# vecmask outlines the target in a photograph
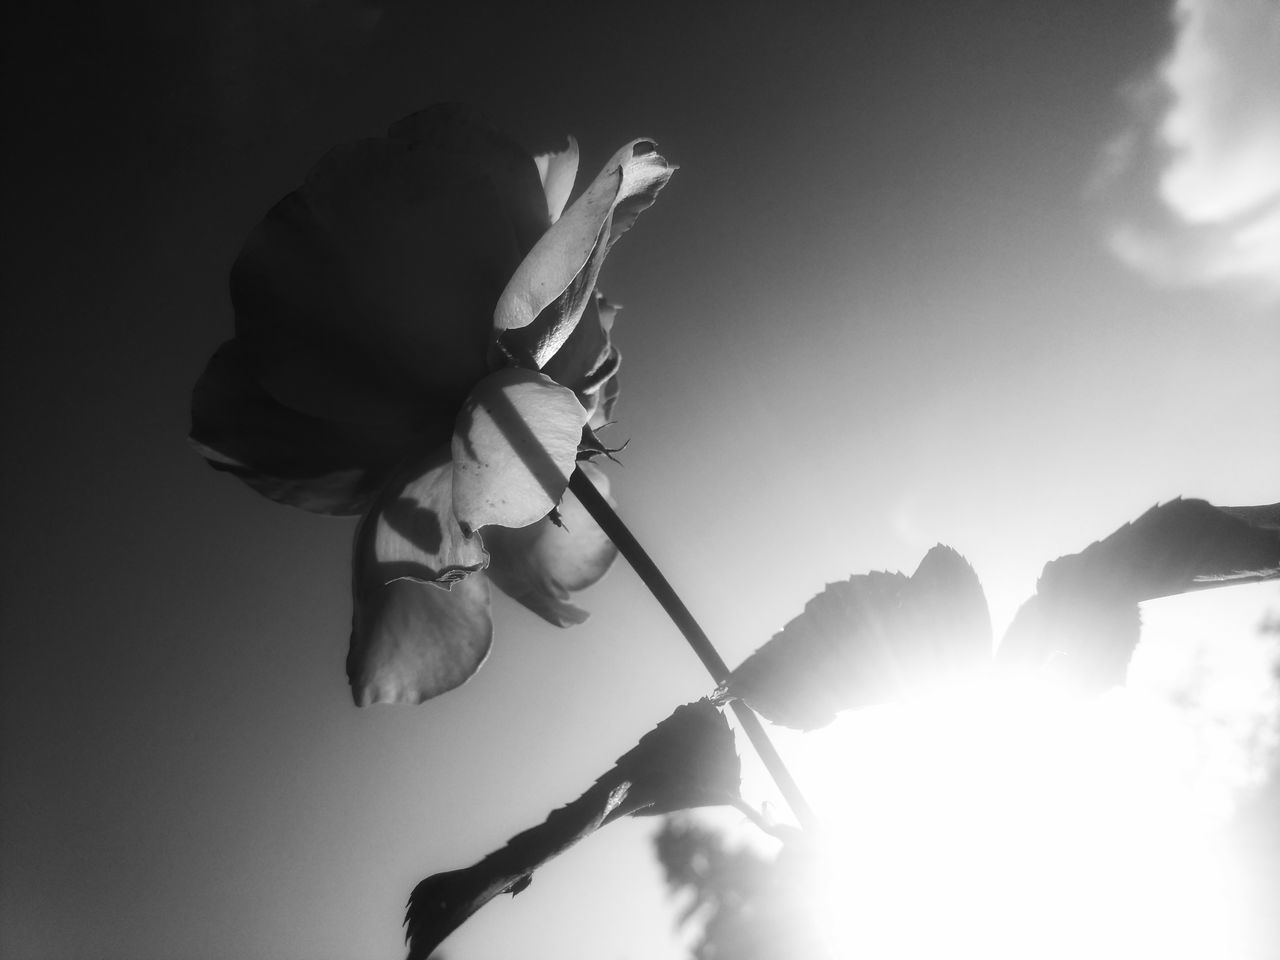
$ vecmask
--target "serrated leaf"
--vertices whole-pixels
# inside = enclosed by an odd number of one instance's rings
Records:
[[[806,605],[805,610],[735,670],[724,687],[728,696],[740,698],[769,720],[798,729],[813,729],[831,722],[839,711],[894,700],[911,691],[990,661],[991,629],[985,597],[972,567],[953,549],[939,545],[928,553],[911,579],[900,573],[874,572],[829,585]]]
[[[1047,563],[1037,584],[1037,593],[1020,608],[999,649],[997,661],[1006,666],[1040,668],[1052,660],[1081,689],[1092,690],[1122,683],[1140,634],[1138,603],[1211,587],[1280,578],[1280,504],[1251,507],[1216,507],[1206,501],[1177,499],[1155,507],[1079,553]]]
[[[682,706],[648,733],[580,798],[552,812],[542,824],[515,836],[502,848],[468,868],[436,874],[421,881],[410,895],[406,918],[409,960],[423,960],[452,932],[485,903],[504,892],[516,893],[528,886],[534,870],[606,824],[626,815],[654,815],[701,806],[735,803],[739,797],[740,768],[730,728],[718,709],[706,699]]]

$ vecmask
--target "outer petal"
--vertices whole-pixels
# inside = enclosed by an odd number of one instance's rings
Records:
[[[593,290],[598,272],[609,247],[651,203],[676,169],[657,153],[653,141],[637,139],[621,149],[519,265],[503,292],[494,314],[494,324],[504,346],[514,355],[541,367],[562,345],[578,321]]]
[[[546,197],[547,211],[552,224],[559,219],[569,198],[576,176],[579,163],[579,144],[573,136],[568,136],[568,145],[564,151],[541,154],[534,157]]]
[[[617,556],[617,549],[570,491],[557,509],[563,526],[557,526],[548,518],[521,529],[491,528],[484,533],[491,558],[488,574],[493,583],[514,599],[556,626],[564,627],[586,621],[588,612],[567,601],[571,592],[585,589],[599,580],[607,571]],[[578,468],[587,472],[598,489],[607,496],[608,482],[604,474],[591,464],[582,463]]]
[[[463,533],[453,513],[454,472],[447,447],[441,447],[405,467],[381,491],[373,508],[362,521],[355,542],[354,572],[358,599],[362,588],[380,586],[399,578],[449,584],[485,567],[489,559],[480,538]]]
[[[270,499],[320,513],[342,515],[364,512],[379,486],[409,447],[426,439],[394,425],[373,424],[360,427],[301,414],[282,405],[264,391],[251,374],[243,345],[232,339],[216,351],[193,390],[191,442],[215,469],[230,472]],[[449,436],[450,422],[426,429],[438,441]]]
[[[381,586],[371,586],[359,593],[355,610],[347,668],[355,702],[361,707],[376,703],[419,703],[459,686],[477,672],[491,648],[492,630],[489,606],[489,586],[483,574],[477,574],[446,588],[434,584],[400,579]]]
[[[576,458],[578,443],[588,415],[571,391],[534,371],[510,368],[495,372],[476,385],[458,417],[451,449],[454,466],[453,507],[463,531],[473,531],[490,524],[511,527],[524,527],[546,516],[564,495]]]
[[[353,623],[347,669],[356,702],[361,706],[379,702],[420,702],[459,685],[473,674],[488,653],[491,640],[488,585],[480,574],[467,575],[483,567],[488,558],[478,538],[464,538],[452,514],[452,466],[443,447],[400,473],[380,494],[373,510],[362,521],[356,535],[353,570],[354,596]]]
[[[415,422],[422,410],[455,409],[473,383],[487,372],[492,309],[509,278],[549,220],[534,161],[467,113],[442,107],[399,122],[389,139],[367,140],[334,149],[315,166],[303,187],[277,204],[249,237],[230,275],[239,337],[248,345],[258,379],[272,396],[293,409],[334,420]]]
[[[497,195],[515,230],[522,254],[529,251],[546,231],[555,216],[549,216],[545,201],[545,180],[538,159],[530,156],[526,150],[493,126],[473,108],[461,103],[443,103],[434,105],[397,121],[387,130],[390,138],[408,142],[416,150],[436,150],[461,159],[468,168],[483,176]],[[535,191],[530,174],[531,161],[540,181],[544,184],[544,191]],[[576,169],[576,144],[570,137],[574,159],[564,197],[572,186],[572,174]]]

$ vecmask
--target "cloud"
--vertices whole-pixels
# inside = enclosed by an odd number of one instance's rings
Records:
[[[1131,125],[1104,148],[1090,190],[1103,209],[1108,246],[1122,260],[1156,282],[1169,285],[1235,288],[1269,304],[1280,303],[1280,0],[1174,0],[1174,44],[1157,69],[1125,91],[1132,116]]]

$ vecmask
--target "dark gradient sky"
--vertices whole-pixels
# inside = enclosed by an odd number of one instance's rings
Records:
[[[1,951],[13,960],[379,959],[398,955],[401,904],[418,877],[469,862],[576,794],[676,703],[704,694],[708,683],[630,571],[620,568],[582,599],[594,619],[562,633],[499,601],[494,656],[471,684],[422,708],[355,710],[344,678],[351,526],[275,506],[207,467],[185,444],[189,390],[210,352],[232,332],[225,273],[246,233],[330,145],[367,135],[435,100],[466,100],[536,150],[576,133],[586,177],[627,139],[651,135],[682,169],[610,259],[600,286],[619,303],[624,392],[613,437],[632,441],[613,480],[626,516],[733,663],[766,639],[827,581],[872,568],[911,568],[934,541],[951,542],[975,563],[1001,620],[1032,587],[1040,565],[1178,493],[1243,504],[1278,499],[1276,313],[1214,290],[1157,289],[1110,255],[1086,190],[1102,148],[1128,120],[1117,89],[1156,63],[1173,38],[1165,2],[951,2],[466,5],[232,0],[223,3],[40,5],[7,13],[4,389],[3,812]],[[552,866],[517,901],[493,904],[450,944],[450,960],[653,960],[674,954],[647,825],[627,824]]]

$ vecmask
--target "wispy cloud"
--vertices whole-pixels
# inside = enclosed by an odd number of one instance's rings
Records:
[[[1106,212],[1107,243],[1117,256],[1155,281],[1169,285],[1233,287],[1269,303],[1280,302],[1280,0],[1174,0],[1174,45],[1155,71],[1126,91],[1132,114],[1131,126],[1105,147],[1091,188]]]

